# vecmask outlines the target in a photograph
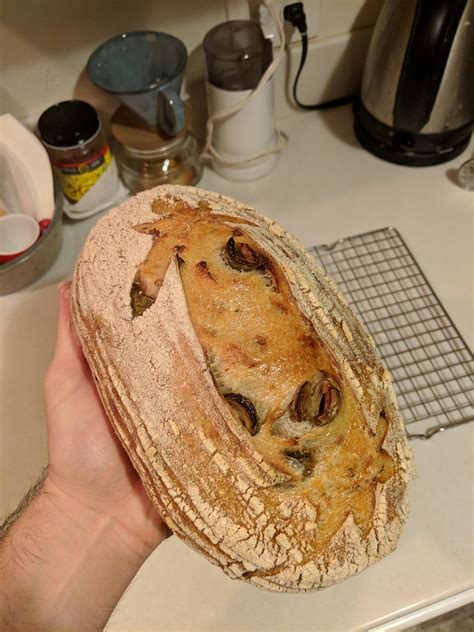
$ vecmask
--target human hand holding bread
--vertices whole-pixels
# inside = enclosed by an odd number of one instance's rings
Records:
[[[48,429],[48,467],[47,484],[56,491],[69,497],[103,515],[110,516],[121,523],[131,536],[142,542],[144,548],[151,552],[163,538],[167,530],[148,497],[138,476],[108,420],[100,401],[92,375],[79,343],[72,329],[70,311],[70,282],[60,285],[56,346],[54,355],[45,380],[45,400]]]
[[[70,323],[70,283],[62,283],[59,289],[59,304],[55,352],[45,380],[44,394],[47,417],[48,445],[48,469],[0,528],[0,629],[38,632],[42,630],[78,631],[102,629],[123,593],[144,561],[169,532],[147,495],[139,478],[106,417],[89,368]]]

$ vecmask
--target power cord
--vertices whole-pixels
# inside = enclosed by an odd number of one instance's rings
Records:
[[[301,108],[307,110],[312,110],[327,109],[347,104],[353,102],[355,95],[334,99],[323,103],[313,104],[305,104],[300,102],[297,95],[297,90],[298,82],[304,66],[307,57],[308,47],[308,39],[306,17],[303,6],[303,2],[295,2],[285,6],[283,13],[284,20],[290,22],[299,32],[301,36],[302,51],[300,63],[293,85],[293,97],[296,104]]]

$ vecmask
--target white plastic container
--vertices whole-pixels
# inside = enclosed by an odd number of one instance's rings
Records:
[[[241,110],[225,118],[214,121],[213,147],[227,161],[235,163],[241,162],[258,153],[263,152],[274,145],[277,141],[274,123],[274,99],[273,80],[269,80]],[[240,181],[257,179],[267,174],[275,165],[278,159],[278,153],[271,153],[248,163],[230,166],[223,164],[218,160],[212,158],[212,167],[215,172],[227,179]],[[210,114],[214,113],[240,102],[250,94],[252,90],[240,91],[230,91],[221,89],[207,82],[208,107]]]
[[[223,177],[232,180],[251,180],[259,178],[268,173],[276,164],[281,143],[274,121],[274,97],[272,77],[281,58],[280,53],[277,60],[273,60],[273,51],[271,42],[265,38],[260,25],[251,20],[232,20],[216,25],[206,35],[203,42],[207,68],[208,132],[205,155],[210,156],[212,169]]]

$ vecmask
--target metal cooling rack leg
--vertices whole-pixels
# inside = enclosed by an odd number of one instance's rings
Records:
[[[443,432],[452,428],[474,421],[474,417],[470,417],[458,421],[450,422],[449,425],[443,426],[436,426],[428,429],[423,433],[409,433],[407,430],[407,436],[410,440],[415,439],[421,439],[425,440],[429,439],[433,436],[439,432]]]

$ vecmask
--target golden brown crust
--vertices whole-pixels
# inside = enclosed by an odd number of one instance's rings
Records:
[[[389,376],[383,368],[368,337],[335,286],[296,240],[269,220],[229,198],[190,187],[162,187],[142,193],[108,214],[92,231],[76,267],[72,296],[73,320],[109,416],[156,506],[175,533],[230,575],[271,590],[299,591],[321,588],[365,568],[394,548],[407,514],[407,486],[412,476],[411,454],[397,410]],[[235,366],[234,381],[251,373],[254,357],[275,362],[275,341],[269,324],[277,309],[315,351],[308,361],[292,363],[289,373],[295,380],[284,402],[288,407],[294,390],[314,364],[324,369],[343,391],[337,420],[312,432],[319,448],[320,472],[307,469],[307,456],[301,456],[301,438],[297,438],[298,456],[282,453],[281,446],[288,450],[286,435],[276,437],[266,417],[271,404],[284,399],[265,399],[267,389],[241,379],[238,386],[253,392],[262,427],[253,435],[236,417],[211,366],[209,348],[219,359],[221,370],[230,349]],[[262,279],[252,273],[235,278],[259,298],[252,309],[268,309],[270,316],[242,347],[242,336],[232,339],[225,321],[200,318],[203,294],[228,296],[225,280],[228,273],[207,250],[205,259],[189,239],[179,253],[188,268],[179,270],[179,258],[159,255],[151,262],[152,245],[165,234],[182,237],[183,222],[177,228],[165,218],[157,235],[157,211],[164,216],[171,210],[184,216],[191,208],[200,217],[213,214],[216,229],[199,237],[208,244],[226,243],[229,231],[241,226],[236,238],[262,253],[272,271],[271,283],[256,289]],[[133,318],[129,292],[148,261],[154,273],[139,276],[140,283],[159,278],[153,302],[139,317]],[[356,480],[359,488],[344,481],[343,468]],[[295,346],[281,350],[295,357]],[[377,462],[377,476],[368,474]],[[150,286],[141,288],[151,296]]]

